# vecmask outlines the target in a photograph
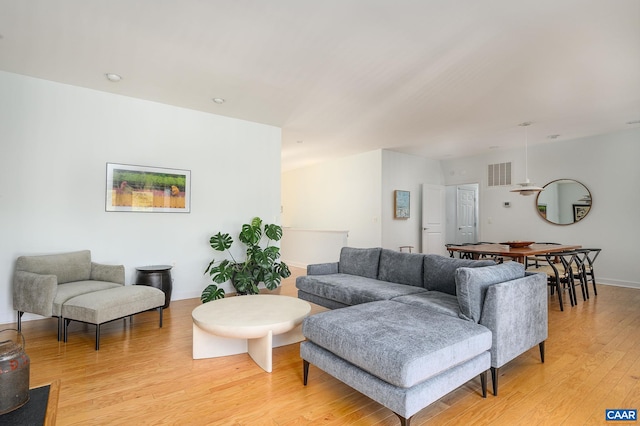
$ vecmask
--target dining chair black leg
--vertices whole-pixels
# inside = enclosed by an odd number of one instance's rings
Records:
[[[586,300],[590,299],[588,284],[586,273],[583,269],[581,276],[582,285],[584,289],[584,295],[586,295]]]
[[[562,292],[561,285],[559,277],[555,277],[555,285],[551,285],[551,294],[553,294],[554,286],[557,290],[558,298],[561,311],[563,311],[563,307]]]
[[[597,296],[596,282],[594,270],[594,263],[601,251],[601,249],[595,248],[584,248],[579,251],[585,254],[582,257],[583,266],[583,270],[585,278],[585,282],[587,286],[587,292],[588,290],[588,284],[591,280],[594,295]]]
[[[566,278],[566,283],[565,281],[566,289],[568,290],[570,301],[570,303],[572,307],[576,305],[577,303],[576,299],[575,286],[574,286],[572,281],[570,278]]]

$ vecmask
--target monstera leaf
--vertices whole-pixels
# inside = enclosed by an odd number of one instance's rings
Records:
[[[220,288],[215,284],[211,284],[204,289],[201,295],[201,301],[204,303],[214,300],[224,298],[225,293],[224,289]]]
[[[227,250],[232,246],[233,240],[228,233],[222,234],[219,231],[217,234],[210,238],[210,243],[211,247],[218,251],[222,251]]]

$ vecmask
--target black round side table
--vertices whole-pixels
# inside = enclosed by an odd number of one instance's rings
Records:
[[[148,266],[136,267],[137,272],[135,285],[145,285],[154,287],[162,290],[165,294],[165,304],[163,308],[168,308],[171,300],[172,284],[171,272],[172,266],[166,265],[152,265]]]

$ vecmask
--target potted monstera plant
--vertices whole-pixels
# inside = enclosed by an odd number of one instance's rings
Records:
[[[275,290],[280,284],[282,278],[290,277],[291,273],[288,266],[280,260],[280,248],[269,244],[278,241],[282,238],[282,228],[274,224],[266,224],[258,217],[254,217],[249,224],[243,224],[237,239],[246,246],[245,256],[243,260],[236,260],[230,250],[234,240],[228,233],[218,233],[210,238],[210,244],[213,249],[220,252],[227,252],[229,258],[222,260],[213,259],[209,264],[205,272],[211,276],[213,283],[205,288],[201,296],[202,303],[225,297],[225,291],[219,285],[228,281],[232,283],[238,294],[259,294],[258,284],[262,282],[268,290]]]

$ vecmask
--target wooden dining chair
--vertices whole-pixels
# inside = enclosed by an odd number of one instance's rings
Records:
[[[586,251],[584,267],[585,278],[587,281],[591,281],[593,290],[595,296],[597,296],[596,282],[594,268],[593,266],[597,257],[598,257],[602,249],[596,248],[587,248],[583,249],[580,249]]]
[[[447,249],[451,258],[454,258],[455,256],[456,251],[452,250],[449,250],[450,247],[459,247],[463,245],[461,244],[447,243],[449,244],[445,244],[445,246]],[[464,254],[461,252],[457,252],[459,253],[459,257],[460,257]]]
[[[565,291],[568,293],[571,306],[575,306],[577,302],[575,287],[576,276],[573,267],[577,262],[577,258],[578,254],[574,251],[564,251],[566,252],[549,253],[544,255],[544,264],[539,263],[539,267],[531,266],[526,271],[535,272],[542,272],[546,274],[551,295],[557,294],[561,312],[564,310],[563,296]],[[584,285],[582,287],[584,292]]]
[[[587,263],[586,257],[588,253],[588,250],[582,249],[578,249],[570,252],[565,252],[568,254],[572,254],[572,264],[568,260],[564,265],[564,267],[569,269],[569,274],[575,302],[577,303],[576,286],[580,286],[584,302],[590,298],[587,282],[587,277],[585,267]],[[568,259],[566,258],[560,257],[561,261]]]
[[[459,251],[460,258],[465,259],[473,259],[473,257],[472,253],[469,252]],[[460,246],[468,246],[477,245],[477,243],[462,243],[464,244],[460,244]]]
[[[498,255],[494,254],[482,254],[478,257],[481,259],[489,259],[493,260],[497,263],[499,264],[503,263],[506,261],[514,260],[512,258]],[[477,245],[496,244],[498,244],[494,242],[490,242],[482,241],[483,242],[472,243],[472,245]]]
[[[544,255],[539,255],[535,256],[525,257],[525,268],[534,267],[539,267],[546,262],[546,259]],[[558,245],[560,245],[560,243],[552,242],[536,242],[535,244]]]
[[[544,255],[547,264],[543,266],[539,266],[537,269],[545,270],[547,273],[549,285],[552,286],[550,290],[552,295],[554,294],[554,288],[557,292],[561,311],[563,311],[563,305],[562,296],[565,290],[568,289],[571,307],[575,305],[572,289],[570,287],[570,282],[566,267],[565,266],[565,262],[559,261],[560,257],[560,253],[556,253],[554,254],[548,254]]]

